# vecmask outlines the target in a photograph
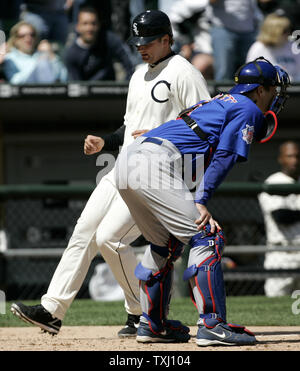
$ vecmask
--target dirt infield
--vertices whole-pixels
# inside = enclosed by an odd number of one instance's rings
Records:
[[[0,328],[0,351],[47,351],[51,350],[60,351],[180,351],[193,351],[202,349],[195,344],[195,336],[197,331],[197,327],[191,327],[191,333],[192,337],[188,344],[138,344],[135,339],[122,340],[117,337],[117,333],[121,327],[117,326],[64,326],[56,337],[43,333],[36,327],[31,326],[29,327],[12,328],[8,327]],[[219,350],[223,351],[232,350],[247,351],[251,350],[258,351],[300,351],[300,326],[294,327],[249,327],[249,329],[255,333],[258,341],[257,345],[240,347],[234,346],[217,346],[203,348],[206,350]]]

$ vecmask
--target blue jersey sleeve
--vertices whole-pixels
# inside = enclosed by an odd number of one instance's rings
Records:
[[[221,150],[217,150],[214,155],[213,158],[204,175],[204,182],[201,182],[196,192],[195,197],[195,203],[199,203],[205,205],[211,197],[216,188],[219,186],[235,163],[238,161],[239,155],[234,153]]]

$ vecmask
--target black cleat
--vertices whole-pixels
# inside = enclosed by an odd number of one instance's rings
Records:
[[[11,312],[18,317],[24,321],[35,325],[39,327],[44,331],[54,335],[58,334],[61,327],[62,323],[58,318],[54,318],[42,305],[28,306],[21,303],[13,303],[11,306]]]
[[[136,315],[128,314],[128,318],[126,322],[125,327],[121,329],[118,333],[118,336],[121,338],[136,337],[137,333],[137,329],[139,325],[140,316],[138,315]]]
[[[136,338],[137,342],[144,343],[184,343],[189,341],[190,337],[189,333],[190,329],[186,326],[182,325],[181,321],[172,320],[168,320],[164,323],[164,327],[162,331],[158,333],[154,333],[150,327],[148,323],[141,322],[138,329]]]

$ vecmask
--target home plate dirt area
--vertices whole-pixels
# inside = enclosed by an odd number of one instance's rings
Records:
[[[135,339],[119,339],[116,334],[121,328],[121,326],[63,326],[58,335],[52,336],[39,330],[37,327],[30,326],[26,327],[4,327],[0,328],[0,350],[4,351],[110,351],[118,352],[125,351],[167,351],[179,351],[183,352],[196,351],[285,351],[300,351],[300,326],[288,326],[280,327],[272,326],[268,327],[264,326],[258,327],[253,326],[246,327],[255,334],[258,341],[257,345],[249,346],[222,346],[198,347],[195,342],[195,338],[197,331],[197,326],[191,326],[191,338],[188,343],[180,344],[167,344],[159,343],[145,344],[137,343]]]

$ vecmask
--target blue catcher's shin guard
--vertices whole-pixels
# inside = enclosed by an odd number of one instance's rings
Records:
[[[184,280],[190,280],[190,284],[193,292],[193,296],[200,316],[200,321],[204,323],[207,327],[213,327],[220,321],[226,322],[226,298],[222,267],[221,266],[221,256],[224,245],[224,238],[223,234],[220,230],[213,234],[209,232],[209,227],[206,225],[206,229],[200,232],[192,238],[190,242],[191,250],[196,248],[196,254],[193,254],[194,258],[190,259],[190,266],[184,271]],[[205,251],[206,255],[201,255],[201,251]],[[211,248],[211,254],[207,255]],[[196,264],[191,264],[194,260]]]
[[[136,277],[140,280],[140,293],[141,299],[142,315],[147,321],[152,332],[156,334],[163,331],[167,316],[171,294],[173,279],[173,263],[179,258],[183,251],[183,244],[175,238],[171,237],[168,243],[168,248],[164,247],[160,247],[152,244],[150,245],[151,251],[163,258],[163,266],[156,271],[146,268],[140,263],[136,266],[135,273]],[[149,265],[152,266],[151,261]]]

